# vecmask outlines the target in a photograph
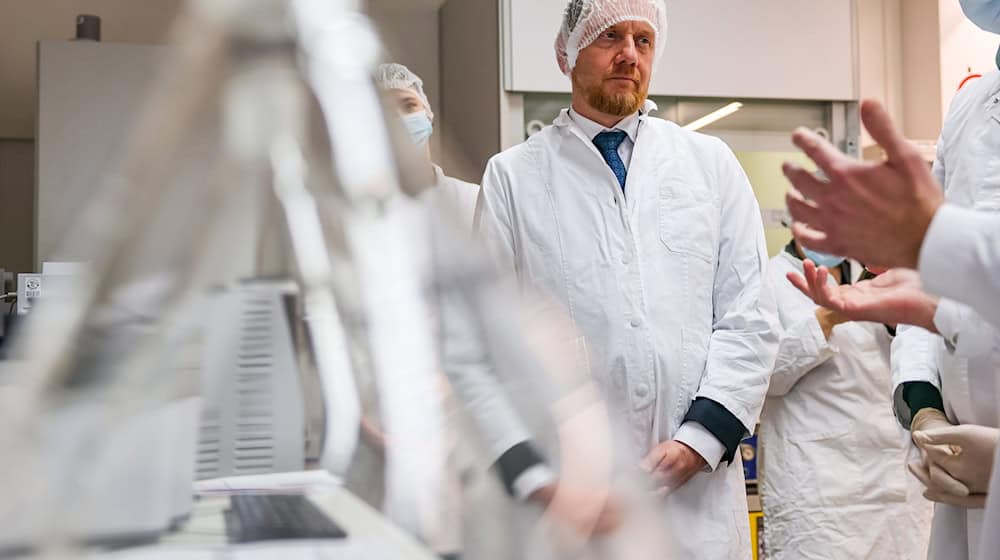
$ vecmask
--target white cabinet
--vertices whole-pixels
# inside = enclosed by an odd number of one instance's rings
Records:
[[[856,0],[667,0],[669,26],[664,54],[653,78],[651,93],[657,95],[700,97],[829,100],[856,100],[858,96],[856,75],[857,37],[855,22]],[[502,0],[502,34],[505,90],[517,92],[569,92],[570,82],[559,71],[552,48],[567,0]]]

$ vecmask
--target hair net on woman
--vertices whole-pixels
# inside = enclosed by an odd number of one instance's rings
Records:
[[[579,52],[589,46],[608,28],[626,21],[641,21],[649,24],[656,34],[657,39],[665,35],[667,27],[666,8],[663,0],[570,0],[565,12],[562,26],[556,40],[555,49],[559,66],[565,75],[570,75],[576,64]],[[659,60],[663,50],[658,43],[654,60]]]
[[[416,93],[422,100],[429,114],[433,115],[430,102],[424,90],[422,79],[405,66],[397,63],[386,63],[378,66],[375,73],[375,79],[378,86],[384,90],[398,89],[405,90],[410,90]]]

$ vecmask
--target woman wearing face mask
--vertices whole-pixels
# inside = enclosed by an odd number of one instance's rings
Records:
[[[405,66],[394,63],[379,65],[375,75],[378,86],[385,91],[395,106],[402,121],[413,141],[424,156],[434,175],[434,182],[437,188],[437,195],[442,197],[460,213],[461,222],[471,231],[474,214],[480,186],[446,176],[440,167],[431,162],[429,141],[434,131],[434,114],[423,88],[423,81]]]
[[[894,329],[875,323],[850,322],[838,313],[818,307],[786,281],[786,273],[802,270],[806,258],[829,268],[834,282],[849,284],[865,271],[840,257],[816,253],[793,242],[770,262],[768,273],[771,296],[761,299],[779,319],[781,327],[779,349],[761,419],[762,495],[768,553],[771,559],[870,558],[909,560],[926,556],[932,505],[921,496],[924,487],[907,473],[907,461],[914,459],[907,435],[892,415],[889,354]]]

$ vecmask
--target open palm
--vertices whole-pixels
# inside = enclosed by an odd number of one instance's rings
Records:
[[[793,272],[786,275],[792,284],[819,305],[839,313],[850,320],[877,322],[889,325],[908,324],[934,330],[933,319],[938,300],[922,290],[919,273],[908,269],[892,269],[871,280],[862,281],[852,285],[834,285],[828,282],[829,272],[825,267],[816,267],[812,261],[806,260],[804,264],[804,275]]]

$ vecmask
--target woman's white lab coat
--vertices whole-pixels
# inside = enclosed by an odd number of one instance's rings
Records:
[[[884,325],[852,322],[836,326],[828,342],[816,317],[816,305],[786,279],[787,272],[802,272],[802,261],[785,251],[772,259],[767,273],[774,297],[767,301],[774,306],[783,330],[761,423],[762,493],[768,556],[773,560],[801,560],[839,558],[918,559],[926,555],[932,504],[922,497],[923,486],[907,472],[906,463],[917,456],[909,443],[909,433],[894,420],[891,403],[889,354],[891,338]]]
[[[1000,367],[997,331],[972,308],[948,299],[942,299],[935,318],[941,337],[915,327],[901,329],[892,349],[894,399],[897,415],[904,426],[909,426],[910,412],[902,397],[902,384],[911,381],[926,381],[941,389],[947,415],[951,421],[997,427],[1000,423],[997,404],[996,377]],[[956,96],[942,132],[934,172],[944,188],[948,203],[959,207],[994,213],[1000,210],[1000,74],[994,73],[973,82]],[[995,526],[982,532],[984,511],[962,509],[937,503],[933,523],[930,560],[975,559],[979,550],[988,555],[996,554],[997,546],[979,549],[980,538],[998,533]],[[961,273],[955,273],[954,281],[961,282]],[[1000,275],[998,262],[994,275]]]
[[[732,152],[718,139],[686,131],[664,120],[643,116],[629,166],[625,194],[592,141],[564,110],[554,123],[525,142],[493,158],[487,166],[477,216],[483,236],[505,266],[512,267],[521,281],[537,287],[562,304],[583,336],[580,341],[591,357],[591,372],[601,389],[627,449],[624,466],[634,473],[640,460],[653,446],[673,438],[695,398],[704,396],[722,405],[750,431],[755,426],[765,394],[777,337],[758,303],[767,258],[759,209],[748,181]],[[749,530],[743,470],[738,459],[730,464],[710,465],[714,471],[700,473],[664,501],[665,532],[671,535],[673,557],[726,560],[750,558]]]

